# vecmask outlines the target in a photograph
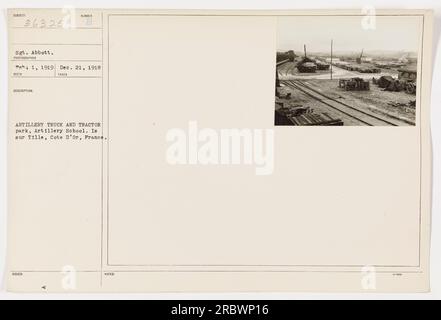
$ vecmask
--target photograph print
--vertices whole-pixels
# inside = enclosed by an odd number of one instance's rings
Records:
[[[287,16],[278,18],[277,35],[276,79],[275,100],[275,126],[415,126],[418,109],[417,93],[420,74],[418,69],[422,38],[423,20],[422,16],[376,16],[367,24],[363,16]]]

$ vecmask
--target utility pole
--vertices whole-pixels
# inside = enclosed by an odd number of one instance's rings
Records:
[[[306,58],[307,57],[306,48],[306,44],[304,44],[304,57]]]
[[[333,78],[333,41],[331,38],[331,53],[330,68],[330,77],[332,81]]]

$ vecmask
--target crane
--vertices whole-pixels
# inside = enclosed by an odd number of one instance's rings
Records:
[[[364,50],[363,48],[360,55],[356,60],[358,64],[361,64],[362,63],[362,59]]]

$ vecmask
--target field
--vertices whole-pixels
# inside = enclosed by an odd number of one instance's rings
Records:
[[[396,78],[398,71],[390,69],[382,69],[380,73],[361,73],[333,67],[333,80],[330,79],[330,70],[313,73],[299,73],[294,63],[290,62],[278,67],[278,75],[280,83],[276,100],[276,110],[282,106],[290,108],[304,107],[317,114],[326,114],[334,118],[342,120],[345,125],[390,125],[403,126],[415,124],[415,104],[416,96],[403,91],[399,92],[386,91],[373,83],[372,78],[378,78],[384,75],[390,75]],[[356,77],[369,81],[370,90],[362,91],[349,91],[339,87],[339,79],[349,79]]]

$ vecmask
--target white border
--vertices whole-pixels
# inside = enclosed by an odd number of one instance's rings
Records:
[[[3,0],[1,4],[2,13],[0,19],[0,166],[0,300],[7,299],[441,299],[441,196],[441,177],[440,173],[441,165],[441,93],[438,89],[441,82],[441,52],[439,42],[441,31],[441,4],[439,0],[372,0],[368,1],[356,0],[335,0],[331,2],[324,0],[311,0],[301,3],[288,0],[274,0],[270,2],[262,0],[213,0],[209,2],[205,0],[136,0],[110,0],[106,1],[94,0],[64,1],[55,0],[49,1],[39,0],[35,1]],[[7,122],[7,45],[6,8],[29,7],[58,8],[67,5],[83,8],[130,8],[163,9],[244,9],[252,10],[265,9],[360,9],[367,5],[378,8],[405,9],[433,9],[435,13],[432,96],[431,108],[433,155],[433,186],[431,272],[431,292],[424,294],[321,294],[299,293],[270,293],[256,294],[252,293],[216,294],[107,294],[71,294],[67,295],[59,294],[14,294],[5,292],[4,277],[6,246],[6,142]]]

